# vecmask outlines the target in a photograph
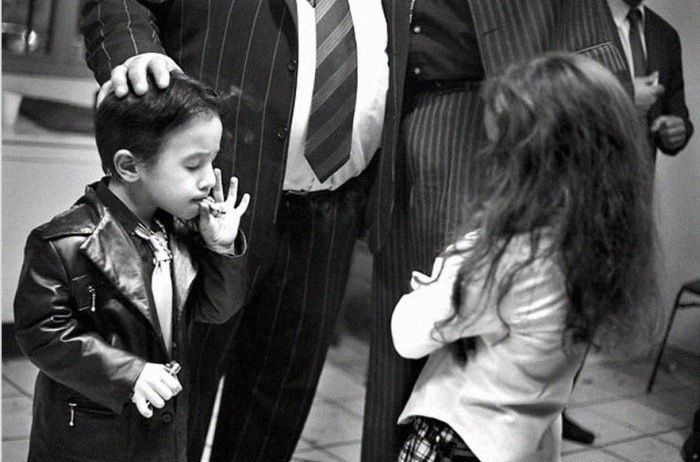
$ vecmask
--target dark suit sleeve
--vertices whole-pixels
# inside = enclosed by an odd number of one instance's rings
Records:
[[[675,155],[685,147],[693,133],[694,128],[689,118],[689,112],[685,102],[681,44],[678,34],[675,30],[671,29],[668,42],[668,48],[666,56],[670,61],[670,65],[669,78],[662,99],[661,115],[674,115],[683,119],[686,129],[686,139],[682,146],[672,150],[666,149],[658,138],[655,140],[657,145],[661,151],[668,155]]]
[[[244,303],[248,287],[247,254],[247,243],[242,230],[236,240],[234,254],[230,255],[218,253],[203,247],[198,248],[198,256],[199,272],[195,287],[190,300],[194,308],[194,319],[199,322],[220,324],[225,322],[238,312]]]
[[[93,401],[109,408],[116,413],[121,413],[125,404],[129,402],[133,387],[145,364],[144,360],[126,351],[111,346],[98,334],[89,330],[75,317],[68,274],[53,242],[42,238],[38,233],[31,233],[25,251],[25,260],[21,273],[14,304],[16,339],[23,352],[41,371],[52,379],[78,392]]]
[[[145,0],[141,2],[134,0],[88,0],[85,4],[81,13],[80,30],[83,35],[86,47],[86,62],[100,84],[108,80],[112,69],[134,55],[150,52],[154,52],[166,54],[159,39],[159,30],[153,10],[162,2]]]

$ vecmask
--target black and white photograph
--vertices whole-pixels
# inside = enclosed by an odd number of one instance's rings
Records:
[[[700,136],[700,0],[2,0],[1,226],[2,370],[2,462],[700,462]]]

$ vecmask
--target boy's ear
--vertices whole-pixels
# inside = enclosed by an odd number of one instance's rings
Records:
[[[121,149],[114,154],[113,161],[115,172],[116,175],[124,181],[129,182],[134,182],[138,180],[140,176],[140,167],[136,158],[129,150]]]

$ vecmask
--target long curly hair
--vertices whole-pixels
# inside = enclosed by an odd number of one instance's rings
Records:
[[[615,77],[599,64],[581,56],[565,53],[550,53],[507,69],[502,75],[489,81],[483,89],[486,119],[493,133],[485,147],[476,154],[470,181],[474,187],[467,207],[474,212],[470,221],[458,232],[461,237],[466,229],[479,229],[471,250],[464,255],[452,297],[455,315],[459,317],[466,290],[478,274],[486,274],[484,288],[495,293],[499,304],[520,272],[542,255],[552,256],[562,269],[570,305],[566,320],[567,338],[588,343],[596,336],[596,343],[610,350],[622,340],[640,336],[644,327],[652,327],[651,303],[656,294],[654,267],[654,229],[651,209],[652,199],[653,161],[639,113]],[[499,268],[499,263],[513,237],[523,234],[530,237],[530,257],[511,268]],[[448,249],[443,255],[459,254],[460,250]]]

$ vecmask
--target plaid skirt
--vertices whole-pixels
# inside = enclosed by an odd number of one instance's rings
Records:
[[[415,417],[412,423],[413,427],[399,454],[398,462],[479,462],[478,458],[472,453],[464,442],[450,426],[441,421],[425,417]]]

